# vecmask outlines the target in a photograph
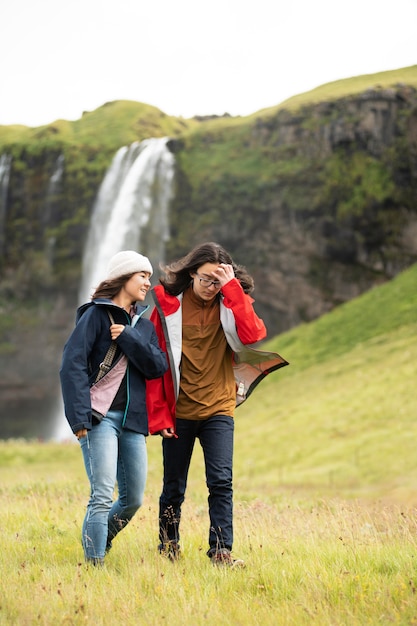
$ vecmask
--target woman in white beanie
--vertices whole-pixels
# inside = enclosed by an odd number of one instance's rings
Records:
[[[148,258],[134,251],[122,251],[112,257],[109,263],[106,278],[96,289],[90,302],[78,308],[76,318],[76,325],[64,348],[60,377],[66,417],[81,446],[86,470],[91,486],[91,491],[82,530],[82,541],[86,562],[101,566],[114,538],[127,524],[142,504],[147,472],[146,437],[149,431],[146,404],[146,380],[161,377],[168,367],[164,352],[160,349],[153,324],[142,315],[149,308],[136,303],[144,301],[150,286],[152,267]],[[113,491],[117,480],[119,497],[113,503]]]

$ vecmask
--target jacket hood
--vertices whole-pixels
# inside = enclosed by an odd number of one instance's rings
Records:
[[[107,307],[112,308],[119,309],[121,308],[111,300],[106,298],[98,298],[82,305],[77,309],[76,316],[76,321],[77,323],[82,316],[91,306],[98,305]],[[141,316],[149,307],[149,305],[140,305],[136,303],[134,306],[135,314]]]

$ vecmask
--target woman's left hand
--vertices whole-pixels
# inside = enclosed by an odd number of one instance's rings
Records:
[[[111,324],[110,329],[111,337],[113,341],[117,339],[124,330],[125,329],[125,325],[121,324]]]
[[[222,287],[235,277],[233,266],[230,264],[225,264],[221,263],[212,273],[212,275],[215,279],[219,281],[221,287]]]

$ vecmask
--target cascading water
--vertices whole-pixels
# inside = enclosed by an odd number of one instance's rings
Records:
[[[64,170],[65,157],[62,153],[56,160],[53,171],[48,184],[45,201],[45,205],[42,218],[44,223],[48,224],[60,191],[60,185]]]
[[[105,276],[108,260],[120,250],[133,249],[149,257],[155,271],[165,256],[165,244],[169,237],[169,229],[168,210],[173,191],[174,168],[175,162],[174,157],[167,147],[168,138],[150,139],[119,149],[101,184],[93,209],[83,257],[82,278],[79,293],[79,304],[89,301],[94,290]],[[57,431],[54,438],[60,440],[70,437],[71,433],[64,416],[62,404],[56,413],[58,417]]]
[[[174,173],[174,157],[167,147],[167,138],[161,139],[150,139],[121,148],[116,154],[100,188],[93,210],[83,260],[83,271],[79,297],[80,304],[89,300],[92,292],[105,275],[108,261],[114,254],[124,249],[136,250],[149,257],[153,266],[157,268],[160,261],[164,260],[165,243],[169,237],[168,218],[168,208],[172,193],[172,185]]]
[[[0,157],[0,256],[2,255],[4,243],[4,231],[7,209],[7,199],[9,182],[12,158],[11,155],[3,154]]]
[[[48,226],[59,201],[59,196],[61,189],[61,182],[64,171],[64,167],[65,159],[62,153],[56,160],[52,174],[49,181],[46,193],[44,208],[42,215],[42,222],[44,227]],[[56,238],[51,235],[46,242],[46,247],[45,254],[51,269],[53,265],[56,239]]]

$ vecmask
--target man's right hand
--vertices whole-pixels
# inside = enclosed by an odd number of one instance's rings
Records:
[[[176,435],[173,427],[169,427],[171,428],[161,430],[160,433],[163,438],[177,438],[178,436]]]

